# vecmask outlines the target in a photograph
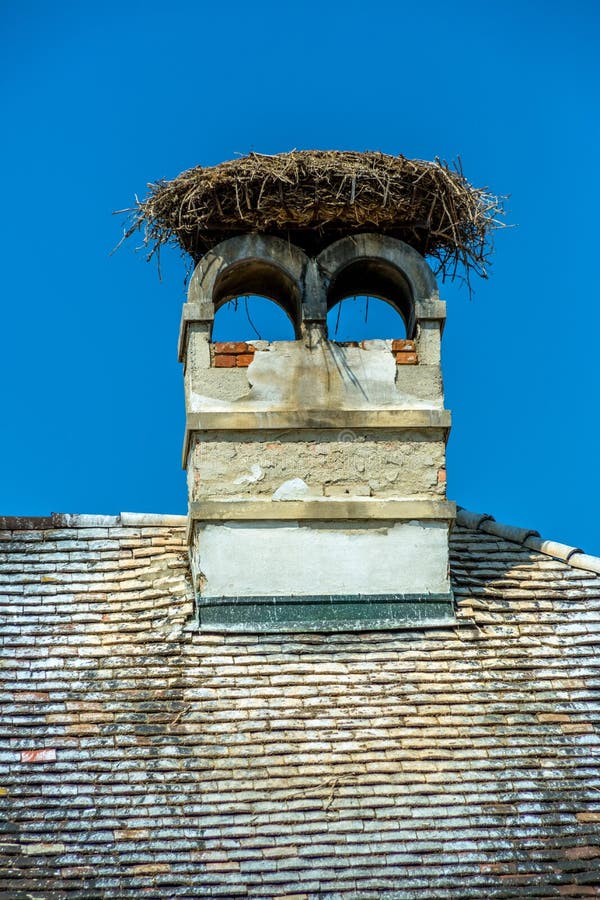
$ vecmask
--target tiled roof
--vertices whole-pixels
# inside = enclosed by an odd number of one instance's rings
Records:
[[[443,629],[351,634],[201,634],[195,625],[182,517],[66,517],[0,521],[0,595],[5,624],[0,682],[5,724],[0,739],[0,801],[6,810],[1,849],[7,864],[0,881],[0,896],[11,898],[285,898],[311,899],[579,897],[600,895],[599,677],[600,583],[597,560],[462,511],[450,541],[457,624]]]

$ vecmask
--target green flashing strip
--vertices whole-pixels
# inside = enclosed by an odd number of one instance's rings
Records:
[[[454,607],[452,593],[435,594],[332,595],[228,597],[199,597],[197,602],[200,627],[207,630],[242,631],[246,632],[289,631],[299,632],[381,630],[408,628],[450,626],[455,624]]]

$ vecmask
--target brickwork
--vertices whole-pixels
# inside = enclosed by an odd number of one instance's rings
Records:
[[[0,532],[0,590],[3,619],[0,683],[4,725],[0,739],[3,872],[0,893],[15,900],[27,898],[300,898],[307,900],[369,900],[599,896],[600,857],[599,694],[600,578],[493,535],[456,528],[451,539],[453,586],[459,612],[456,627],[436,630],[330,635],[224,635],[198,632],[193,619],[184,527],[136,527],[105,519],[104,525]]]
[[[417,355],[415,341],[411,340],[394,340],[392,343],[392,351],[395,355],[396,361],[398,365],[414,365],[418,364],[418,357]]]
[[[211,366],[219,368],[225,368],[246,367],[250,365],[258,348],[254,344],[246,342],[213,342],[211,346]],[[418,365],[418,355],[416,351],[416,344],[414,340],[392,340],[392,351],[398,365]],[[348,341],[346,342],[333,342],[342,347],[360,347],[364,349],[370,349],[369,345],[373,343],[368,341]]]
[[[219,368],[248,367],[253,360],[256,349],[253,344],[246,342],[216,342],[211,344],[211,362],[213,366]]]

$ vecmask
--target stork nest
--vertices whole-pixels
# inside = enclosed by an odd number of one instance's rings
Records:
[[[494,230],[503,224],[498,217],[504,213],[502,198],[470,185],[459,166],[440,161],[428,162],[374,152],[296,151],[272,156],[255,153],[211,167],[194,167],[172,180],[149,184],[149,196],[128,211],[133,216],[125,237],[142,228],[149,259],[165,244],[175,244],[196,263],[207,251],[226,238],[247,233],[269,234],[291,241],[312,255],[342,236],[372,231],[401,239],[432,260],[434,268],[444,278],[453,277],[461,270],[468,280],[472,272],[486,278]]]

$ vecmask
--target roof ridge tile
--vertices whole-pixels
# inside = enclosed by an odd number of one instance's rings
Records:
[[[121,512],[120,517],[120,525],[125,526],[185,526],[187,523],[187,515],[181,515],[154,513],[139,513]]]
[[[152,526],[181,527],[187,524],[187,515],[178,515],[155,513],[133,513],[123,512],[118,515],[63,513],[52,512],[49,516],[6,516],[0,515],[0,530],[13,531],[33,531],[50,530],[54,531],[66,528],[99,528]]]
[[[505,540],[523,545],[528,548],[559,560],[572,567],[586,570],[600,574],[600,557],[587,554],[580,548],[549,540],[542,539],[538,531],[498,523],[491,515],[471,512],[458,505],[456,523],[460,526],[475,531],[483,532],[497,536]]]

